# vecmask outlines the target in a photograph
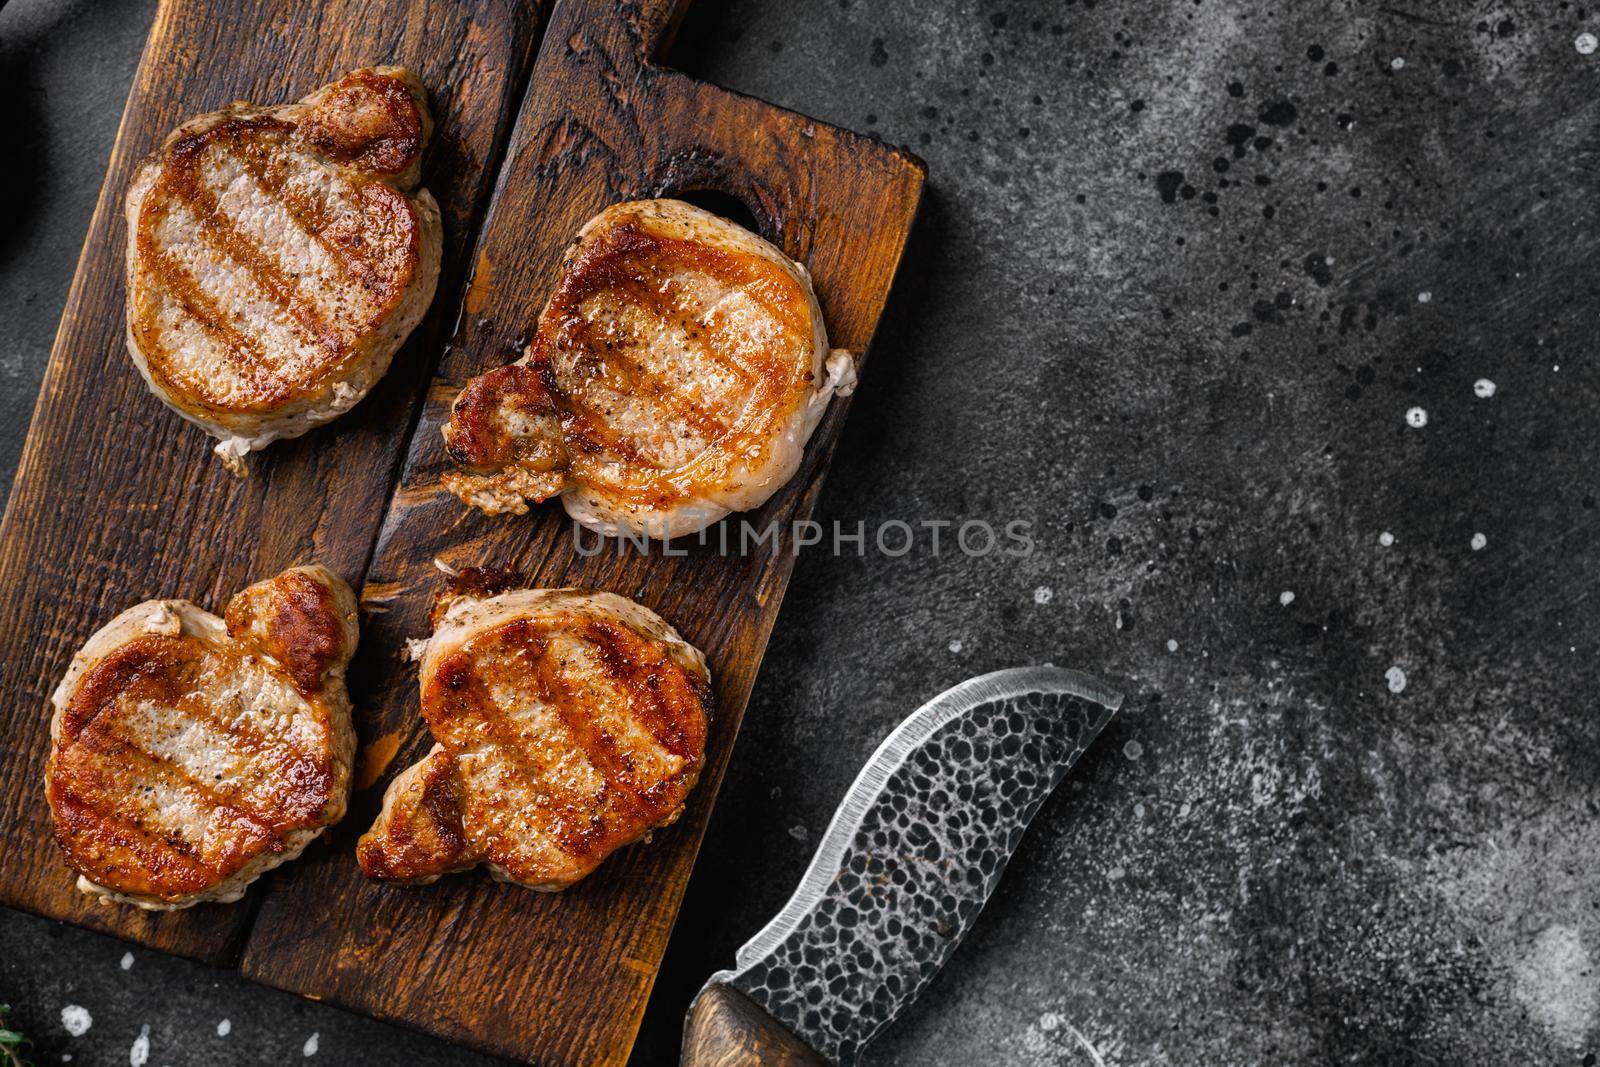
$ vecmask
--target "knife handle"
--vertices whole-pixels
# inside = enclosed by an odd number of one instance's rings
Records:
[[[708,982],[691,1004],[687,1018],[680,1067],[829,1067],[828,1062],[741,993],[728,985]]]

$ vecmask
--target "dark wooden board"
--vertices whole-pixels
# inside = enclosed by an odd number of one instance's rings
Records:
[[[235,960],[260,893],[237,905],[208,905],[166,915],[97,904],[77,890],[51,839],[41,783],[48,747],[48,694],[87,635],[129,604],[154,596],[182,596],[214,608],[247,582],[299,561],[318,559],[355,584],[365,569],[420,399],[451,318],[462,277],[537,46],[540,7],[529,0],[341,0],[238,3],[231,0],[164,0],[137,73],[64,313],[0,533],[0,691],[6,754],[0,766],[0,903],[99,929],[151,946],[217,963]],[[352,68],[379,62],[405,63],[427,84],[439,132],[425,162],[424,181],[444,210],[445,251],[438,303],[374,393],[341,421],[253,458],[251,479],[235,480],[210,453],[210,439],[160,406],[136,373],[124,349],[122,198],[133,167],[184,119],[242,98],[264,103],[299,97]]]
[[[610,859],[594,876],[561,894],[547,895],[493,883],[480,871],[416,890],[366,883],[351,860],[352,842],[369,823],[384,784],[362,796],[337,834],[338,847],[292,869],[269,893],[243,959],[245,973],[272,984],[522,1059],[551,1064],[619,1063],[627,1058],[794,561],[786,534],[781,553],[723,554],[690,542],[681,556],[610,550],[588,558],[576,552],[570,525],[554,502],[524,518],[480,516],[437,489],[445,463],[439,431],[454,393],[467,377],[516,358],[552,285],[563,249],[586,219],[617,200],[703,189],[730,195],[749,208],[765,235],[811,269],[834,345],[861,354],[871,338],[911,226],[924,180],[923,166],[911,155],[647,63],[684,4],[625,4],[619,20],[608,3],[585,0],[556,4],[474,260],[476,272],[459,332],[430,395],[368,574],[361,677],[363,741],[392,737],[401,742],[390,775],[419,757],[432,743],[418,717],[415,671],[402,657],[404,639],[427,634],[426,612],[442,581],[434,557],[455,565],[509,564],[546,586],[575,585],[615,590],[657,610],[709,656],[717,699],[707,770],[681,822]],[[809,515],[847,405],[836,401],[812,443],[802,473],[749,521],[786,523]]]

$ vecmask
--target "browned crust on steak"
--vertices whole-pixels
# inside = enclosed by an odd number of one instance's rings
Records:
[[[181,126],[140,168],[129,198],[128,335],[150,383],[170,406],[205,425],[255,429],[257,420],[307,410],[304,425],[279,427],[276,436],[291,436],[332,417],[330,388],[354,375],[360,393],[383,368],[355,371],[391,342],[382,335],[417,314],[419,273],[434,257],[424,218],[411,194],[431,127],[421,87],[403,70],[357,70],[297,103],[265,108],[239,103]],[[288,222],[281,234],[253,234],[227,209],[211,171],[239,168],[257,201],[280,207]],[[260,302],[310,355],[291,359],[241,311],[239,295],[221,295],[201,274],[234,269],[250,279]],[[290,240],[315,243],[335,270],[334,282],[307,282],[279,245]],[[194,367],[180,350],[195,331],[209,338],[230,374]],[[164,239],[164,226],[180,212],[179,241]],[[196,272],[194,244],[209,257],[207,270]]]
[[[426,139],[425,117],[413,88],[401,79],[366,69],[352,72],[323,92],[308,120],[300,128],[302,138],[324,157],[392,178],[404,175],[419,161]]]
[[[437,661],[422,679],[422,714],[440,748],[393,786],[382,816],[358,846],[358,861],[369,878],[413,883],[488,861],[501,877],[539,888],[561,888],[587,875],[614,850],[674,821],[701,773],[712,698],[708,678],[674,660],[667,645],[613,619],[567,610],[512,619],[478,632]],[[468,791],[457,758],[490,746],[500,767],[495,791]],[[509,692],[525,694],[526,702],[551,709],[554,724],[535,736],[494,697]],[[574,637],[594,652],[593,661],[575,676],[562,651]],[[600,777],[599,791],[582,787],[588,771],[575,777],[563,760],[571,755]],[[593,703],[599,697],[629,725],[608,730]],[[650,758],[663,752],[676,759],[673,773],[657,774]],[[641,753],[627,734],[640,728],[655,752]],[[544,848],[527,848],[530,836],[550,843]]]
[[[405,787],[405,796],[397,805],[381,837],[369,832],[357,844],[357,862],[368,877],[381,881],[408,882],[473,866],[476,859],[468,859],[459,792],[453,761],[446,752],[435,752],[414,770],[414,775]]]
[[[229,602],[224,618],[230,635],[241,640],[250,640],[287,669],[299,693],[310,696],[322,683],[324,674],[332,665],[349,658],[345,625],[331,589],[302,571],[289,571],[240,593]]]
[[[739,471],[759,462],[772,440],[810,395],[817,378],[809,363],[815,332],[812,295],[790,268],[749,250],[677,235],[648,215],[651,203],[615,206],[616,220],[580,237],[568,253],[555,289],[539,319],[535,337],[521,362],[472,378],[457,398],[445,434],[448,454],[464,471],[445,476],[444,487],[485,510],[508,510],[484,504],[497,484],[535,502],[573,488],[590,488],[621,504],[659,512],[707,497],[737,481]],[[724,316],[699,314],[678,279],[704,279],[745,296],[761,309],[771,327],[758,339]],[[625,319],[664,324],[686,343],[676,358],[701,372],[686,378],[662,373],[629,354],[644,338],[628,334]],[[646,399],[657,416],[644,431],[621,425],[596,389]],[[651,439],[676,428],[706,442],[688,462],[661,463]],[[736,406],[703,390],[708,379],[721,374],[738,383],[740,395]],[[548,430],[519,438],[510,431],[514,417],[555,416]]]
[[[60,695],[46,782],[55,836],[71,867],[95,885],[131,901],[174,907],[206,893],[269,858],[303,847],[303,835],[342,816],[349,788],[348,709],[341,690],[332,702],[319,692],[331,670],[341,670],[353,651],[354,601],[347,588],[339,595],[299,568],[244,590],[228,605],[229,630],[206,634],[179,628],[175,616],[170,632],[145,632],[100,653]],[[311,720],[309,745],[268,731],[271,716],[253,717],[240,678],[272,678],[301,695]],[[174,744],[190,745],[195,732],[225,746],[179,753]],[[147,801],[157,794],[179,801],[186,819]],[[226,767],[229,773],[201,774],[190,756],[204,766]]]

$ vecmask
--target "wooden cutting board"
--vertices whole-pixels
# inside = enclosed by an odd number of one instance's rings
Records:
[[[560,1],[550,10],[512,0],[332,0],[321,4],[164,0],[145,52],[69,299],[0,536],[0,682],[9,752],[0,773],[0,902],[242,970],[254,979],[495,1052],[551,1065],[625,1061],[662,955],[794,561],[791,523],[810,514],[847,405],[836,400],[811,443],[801,474],[748,521],[785,529],[781,542],[742,554],[717,542],[582,554],[558,505],[522,517],[485,518],[438,490],[447,403],[467,377],[516,358],[553,284],[561,251],[588,217],[618,199],[671,194],[742,208],[762,233],[811,269],[834,345],[862,354],[870,341],[917,209],[925,170],[911,155],[654,65],[687,0]],[[348,69],[382,61],[417,69],[430,91],[439,127],[424,177],[446,211],[446,261],[435,308],[380,387],[348,417],[254,460],[255,476],[241,483],[224,473],[201,436],[149,397],[123,352],[120,200],[133,164],[182,119],[241,97],[264,102],[298,96]],[[39,782],[47,752],[47,695],[81,640],[122,607],[150,596],[187,596],[214,607],[249,580],[315,558],[362,588],[363,633],[351,681],[363,750],[393,762],[321,843],[253,889],[244,903],[158,915],[96,905],[77,892],[51,841]],[[588,880],[560,895],[535,894],[468,873],[420,890],[373,886],[355,868],[352,843],[371,821],[386,781],[429,747],[402,641],[427,633],[426,614],[441,581],[434,558],[458,565],[512,564],[537,584],[609,588],[657,610],[709,656],[717,697],[706,770],[683,818],[648,845],[622,850]]]

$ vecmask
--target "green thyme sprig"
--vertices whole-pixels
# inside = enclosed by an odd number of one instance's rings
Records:
[[[22,1032],[10,1028],[6,1017],[10,1010],[10,1005],[0,1004],[0,1053],[5,1057],[0,1062],[5,1067],[31,1067],[30,1062],[22,1054],[23,1049],[32,1044]]]

